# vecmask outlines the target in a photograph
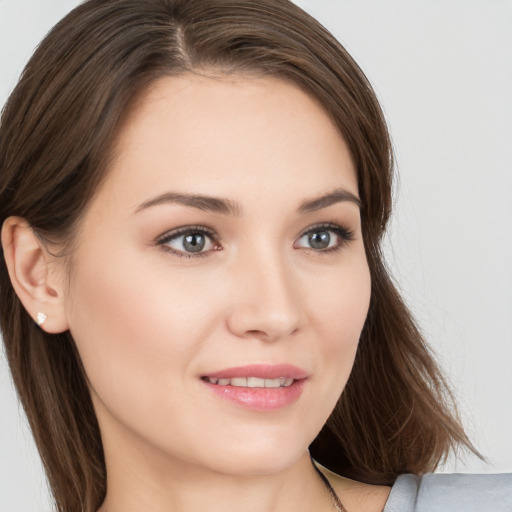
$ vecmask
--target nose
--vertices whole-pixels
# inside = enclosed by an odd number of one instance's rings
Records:
[[[239,337],[249,339],[254,338],[266,341],[272,341],[286,338],[294,334],[299,330],[300,318],[299,295],[295,286],[292,273],[285,263],[277,256],[269,254],[263,255],[259,254],[247,257],[243,261],[231,275],[233,279],[232,296],[232,304],[227,321],[229,330]]]

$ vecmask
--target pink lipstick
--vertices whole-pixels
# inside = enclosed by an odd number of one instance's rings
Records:
[[[305,371],[295,366],[287,364],[271,365],[258,364],[229,368],[200,377],[207,387],[216,395],[235,403],[243,407],[257,411],[275,411],[291,405],[299,399],[308,375]]]

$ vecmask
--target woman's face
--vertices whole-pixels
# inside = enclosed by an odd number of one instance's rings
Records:
[[[81,224],[66,308],[67,319],[86,370],[108,460],[184,467],[188,465],[226,473],[259,474],[283,469],[301,457],[334,408],[350,373],[370,299],[370,279],[361,233],[356,173],[344,141],[320,106],[296,86],[275,79],[232,76],[201,77],[193,74],[161,79],[140,99],[121,130],[115,158],[106,179],[92,201]]]

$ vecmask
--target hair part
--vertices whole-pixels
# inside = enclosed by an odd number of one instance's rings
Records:
[[[321,25],[289,0],[88,0],[72,11],[47,35],[30,60],[3,111],[0,130],[0,223],[10,215],[25,218],[41,238],[62,245],[63,255],[72,258],[74,236],[90,200],[104,178],[115,153],[115,138],[135,99],[159,78],[188,72],[255,73],[291,81],[320,102],[337,127],[349,147],[358,175],[363,235],[372,281],[372,298],[351,377],[331,417],[310,448],[317,461],[346,476],[368,482],[391,484],[400,473],[432,471],[458,444],[474,450],[454,413],[453,399],[439,369],[387,273],[379,247],[390,214],[393,165],[391,143],[381,109],[366,77],[342,46]],[[106,469],[99,427],[94,412],[83,367],[70,332],[51,336],[37,327],[15,294],[2,256],[0,267],[0,319],[10,370],[37,444],[59,512],[96,512],[106,494]]]

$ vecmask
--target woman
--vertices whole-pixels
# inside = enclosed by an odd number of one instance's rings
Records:
[[[0,142],[2,244],[4,251],[1,280],[2,330],[13,377],[36,439],[59,510],[276,510],[412,510],[420,480],[404,473],[422,474],[432,470],[458,444],[474,449],[450,410],[446,385],[384,268],[379,246],[390,212],[391,148],[381,111],[366,78],[338,42],[301,10],[289,2],[92,0],[78,7],[51,32],[32,58],[3,115]],[[470,485],[503,494],[505,479]]]

